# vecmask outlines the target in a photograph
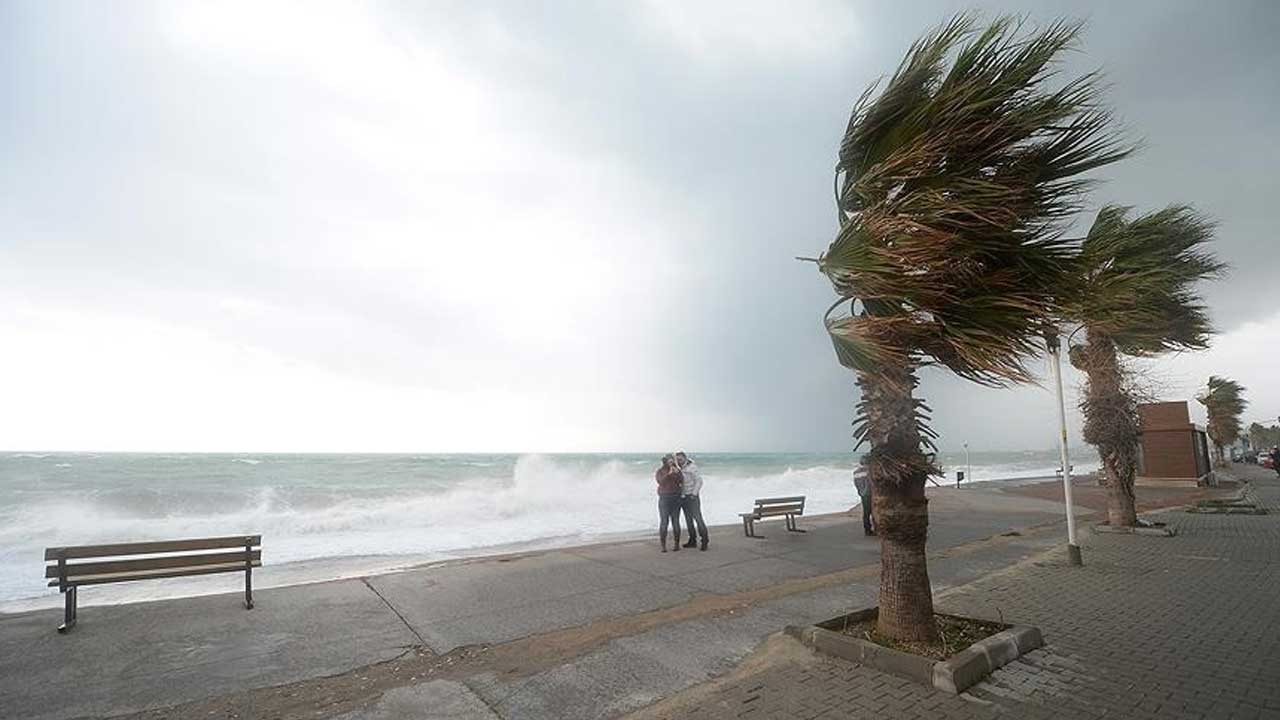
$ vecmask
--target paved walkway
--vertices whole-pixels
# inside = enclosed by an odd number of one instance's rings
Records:
[[[1175,538],[1093,534],[1084,544],[1085,567],[1073,569],[1054,554],[939,595],[940,611],[1039,625],[1048,645],[1005,667],[960,697],[950,696],[863,666],[804,653],[716,687],[691,690],[643,713],[646,717],[723,718],[1280,718],[1280,483],[1273,472],[1239,465],[1233,472],[1252,481],[1250,492],[1274,513],[1262,516],[1168,513],[1163,517],[1178,530]]]
[[[786,625],[812,623],[873,603],[878,579],[878,543],[861,535],[859,519],[844,514],[804,520],[805,534],[786,533],[778,522],[762,525],[765,540],[745,539],[738,527],[715,528],[711,551],[660,554],[652,540],[527,553],[351,580],[263,590],[253,611],[240,610],[237,594],[82,609],[78,627],[67,636],[56,635],[57,610],[0,616],[0,719],[130,718],[145,720],[181,718],[337,718],[341,720],[419,720],[436,717],[604,720],[639,711],[653,717],[792,716],[796,707],[840,717],[991,713],[1010,706],[1046,716],[1067,705],[1056,698],[1065,686],[1084,700],[1111,697],[1115,682],[1145,682],[1179,654],[1164,625],[1186,619],[1155,594],[1136,602],[1129,596],[1135,576],[1205,612],[1193,621],[1219,630],[1211,663],[1242,646],[1253,608],[1232,607],[1236,596],[1196,585],[1208,567],[1250,599],[1262,588],[1244,588],[1241,569],[1257,567],[1248,534],[1225,535],[1214,548],[1194,545],[1195,532],[1175,539],[1113,538],[1086,546],[1088,567],[1076,574],[1051,562],[965,585],[1062,545],[1061,503],[991,486],[931,490],[930,571],[945,608],[987,615],[996,607],[1009,619],[1033,618],[1047,631],[1049,650],[995,677],[966,700],[937,695],[855,666],[821,660],[776,633]],[[1122,672],[1105,663],[1095,666],[1086,651],[1100,640],[1092,619],[1113,606],[1129,624],[1114,648]],[[1272,518],[1185,518],[1210,528],[1274,527]],[[1134,646],[1152,654],[1140,662],[1127,655]],[[1150,555],[1122,554],[1135,546]],[[1178,638],[1195,637],[1178,625]]]
[[[60,610],[0,615],[0,717],[26,720],[124,716],[134,712],[148,718],[224,717],[428,718],[405,707],[479,707],[508,718],[611,718],[731,671],[768,636],[787,624],[817,621],[871,600],[877,579],[878,543],[862,536],[859,520],[843,514],[804,520],[805,534],[786,533],[780,521],[761,525],[762,541],[743,537],[740,527],[716,528],[709,552],[658,553],[654,540],[536,552],[343,581],[261,590],[252,611],[243,610],[235,594],[114,606],[82,607],[76,629],[64,637],[55,633]],[[933,493],[931,540],[935,583],[941,588],[963,583],[1052,546],[1061,537],[1061,504],[978,486]]]

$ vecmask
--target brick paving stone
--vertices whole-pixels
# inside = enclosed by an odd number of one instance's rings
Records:
[[[961,696],[947,695],[864,666],[824,657],[777,666],[720,689],[713,697],[678,712],[681,718],[952,718],[960,720],[979,718],[1280,718],[1280,483],[1273,472],[1236,465],[1232,473],[1251,482],[1247,496],[1273,512],[1263,516],[1196,514],[1174,511],[1160,516],[1178,531],[1174,538],[1092,534],[1083,545],[1085,568],[1074,568],[1055,557],[981,579],[937,598],[939,611],[1040,626],[1047,645],[1002,668]]]

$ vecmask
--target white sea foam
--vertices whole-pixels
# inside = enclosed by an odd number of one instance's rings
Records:
[[[394,557],[425,559],[474,554],[487,547],[527,543],[566,545],[625,534],[648,534],[658,523],[652,459],[529,455],[514,459],[375,458],[306,460],[269,458],[268,471],[245,468],[225,477],[211,457],[161,458],[147,474],[126,463],[106,479],[91,476],[93,462],[71,472],[84,475],[82,487],[54,491],[35,481],[0,510],[0,610],[21,599],[48,594],[39,578],[42,548],[51,546],[252,533],[264,535],[264,557],[268,565],[326,560],[382,557],[381,564],[395,563]],[[851,461],[840,465],[835,456],[798,459],[790,464],[755,458],[704,462],[703,510],[709,524],[735,523],[756,497],[805,494],[809,513],[842,511],[858,503],[851,479]],[[1056,468],[1030,459],[1006,464],[974,465],[972,479],[1052,476]],[[138,599],[137,593],[165,594],[157,584],[143,583],[119,597]],[[257,465],[261,459],[235,458],[236,464]],[[343,473],[322,482],[313,478],[324,473]],[[205,587],[177,582],[170,587]]]

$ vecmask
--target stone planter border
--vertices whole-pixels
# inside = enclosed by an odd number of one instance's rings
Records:
[[[1124,534],[1160,537],[1172,537],[1176,535],[1176,530],[1163,523],[1153,525],[1130,527],[1099,524],[1092,526],[1095,532],[1107,534]]]
[[[1194,514],[1226,514],[1249,515],[1264,515],[1268,514],[1267,510],[1252,504],[1217,504],[1188,508],[1186,512]]]
[[[789,626],[787,632],[816,651],[861,664],[953,694],[958,694],[977,683],[996,669],[1033,650],[1043,646],[1043,638],[1038,628],[1027,626],[1011,626],[974,644],[945,661],[936,661],[929,658],[886,647],[836,630],[851,622],[855,623],[873,619],[877,616],[878,608],[869,608],[811,626]],[[961,616],[943,615],[969,621]]]
[[[1202,514],[1228,514],[1261,515],[1269,514],[1265,508],[1258,507],[1257,503],[1248,497],[1248,485],[1230,498],[1213,498],[1200,500],[1193,506],[1186,509],[1187,513]]]

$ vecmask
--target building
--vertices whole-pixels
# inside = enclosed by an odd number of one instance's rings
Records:
[[[1187,401],[1142,404],[1138,406],[1141,423],[1138,474],[1138,483],[1163,484],[1212,484],[1213,479],[1207,435],[1204,428],[1191,422]]]

